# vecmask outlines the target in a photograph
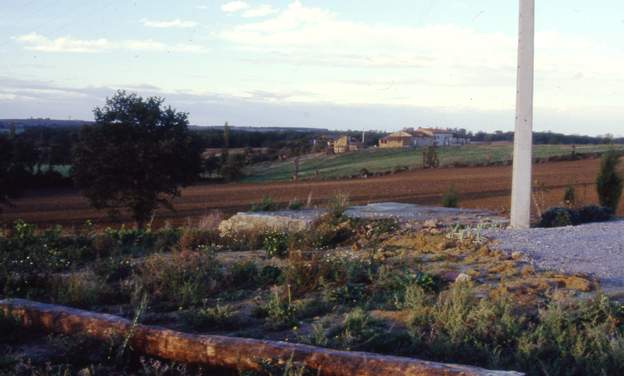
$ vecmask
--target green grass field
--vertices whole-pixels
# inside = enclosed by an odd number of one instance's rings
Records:
[[[320,178],[337,178],[357,175],[364,168],[373,173],[390,171],[399,167],[418,168],[422,167],[422,148],[412,149],[371,149],[338,155],[313,155],[301,158],[299,178],[304,179],[315,177],[317,171]],[[513,146],[509,144],[499,144],[495,145],[469,145],[461,147],[438,148],[438,155],[441,166],[447,166],[456,163],[462,163],[472,165],[489,161],[493,163],[511,160]],[[261,182],[289,180],[293,173],[294,167],[292,159],[287,161],[261,163],[248,168],[245,172],[246,176],[242,181],[249,182]],[[540,158],[570,154],[572,150],[572,145],[534,145],[534,158]],[[602,152],[613,146],[605,145],[576,145],[576,153]],[[624,149],[624,145],[614,145],[619,149]]]

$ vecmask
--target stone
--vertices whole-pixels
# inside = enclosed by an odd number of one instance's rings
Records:
[[[319,218],[322,213],[322,210],[310,209],[294,211],[261,212],[240,212],[228,219],[221,222],[219,226],[219,232],[221,237],[233,236],[238,233],[253,232],[279,231],[286,232],[299,232],[309,230],[315,220]]]
[[[467,274],[465,273],[461,273],[456,277],[455,282],[456,283],[465,283],[470,282],[472,278]]]
[[[455,282],[458,277],[461,273],[460,273],[456,271],[443,271],[438,275],[443,281],[450,282]]]
[[[437,228],[439,224],[437,220],[438,219],[428,219],[430,220],[426,220],[423,224],[423,227],[426,228]]]
[[[485,221],[504,221],[505,219],[497,216],[491,212],[481,210],[448,208],[389,202],[373,203],[367,205],[350,207],[343,213],[347,217],[361,219],[393,219],[404,225],[408,224],[409,228],[418,228],[423,227],[433,234],[439,234],[443,232],[445,227],[458,223],[466,225],[476,225]],[[224,237],[246,232],[259,232],[271,230],[293,232],[309,230],[314,222],[325,213],[325,209],[306,209],[302,210],[285,210],[270,212],[241,212],[222,222],[219,226],[220,235]]]
[[[524,254],[523,253],[518,251],[515,251],[511,253],[511,258],[514,260],[520,260],[524,258]]]

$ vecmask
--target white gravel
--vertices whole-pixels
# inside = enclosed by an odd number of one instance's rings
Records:
[[[498,242],[501,249],[508,251],[519,251],[527,254],[536,266],[543,269],[554,270],[571,273],[584,273],[592,275],[599,279],[603,288],[607,290],[624,288],[624,220],[547,229],[536,228],[525,230],[513,230],[509,229],[495,230],[489,230],[485,235]]]

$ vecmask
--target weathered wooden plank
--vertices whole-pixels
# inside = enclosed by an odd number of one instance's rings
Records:
[[[189,334],[154,326],[138,325],[133,328],[133,336],[128,340],[134,350],[144,354],[178,362],[203,364],[214,367],[248,370],[260,370],[260,361],[267,360],[283,365],[290,359],[314,370],[320,370],[321,375],[333,375],[392,376],[396,375],[419,376],[427,375],[436,376],[517,376],[522,374],[516,372],[490,371],[475,367],[437,363],[411,358],[391,356],[360,352],[339,351],[305,345],[281,342],[220,336]],[[86,311],[63,306],[40,303],[21,299],[0,300],[0,310],[16,318],[26,327],[67,335],[84,334],[97,338],[106,339],[112,336],[126,336],[133,324],[128,320],[117,316]]]

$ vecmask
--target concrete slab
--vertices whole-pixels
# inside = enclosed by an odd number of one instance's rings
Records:
[[[451,225],[458,224],[475,226],[484,223],[495,225],[506,226],[508,222],[506,218],[498,216],[494,213],[482,210],[445,208],[412,204],[389,202],[384,202],[358,206],[353,206],[345,211],[345,215],[352,218],[373,219],[394,219],[402,223],[423,223],[427,221],[434,221],[442,225]],[[222,235],[246,231],[264,231],[268,230],[289,231],[303,231],[310,228],[313,222],[325,213],[325,209],[306,209],[302,210],[286,210],[271,212],[241,212],[222,222],[219,228]]]
[[[345,215],[354,218],[380,219],[387,218],[392,218],[402,222],[423,222],[431,220],[435,220],[445,224],[458,224],[472,225],[485,222],[489,223],[506,224],[508,219],[496,215],[495,213],[489,211],[472,209],[460,209],[391,202],[384,202],[382,203],[374,203],[363,206],[355,206],[346,210]]]

